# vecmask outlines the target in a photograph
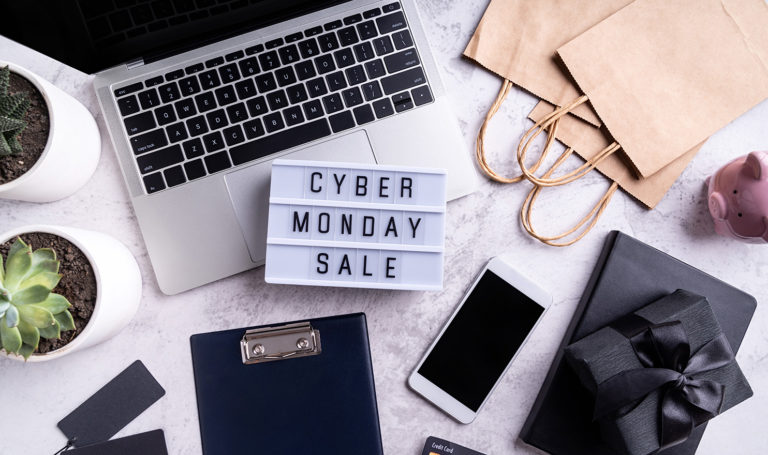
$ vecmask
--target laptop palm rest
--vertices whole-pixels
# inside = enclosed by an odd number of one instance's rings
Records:
[[[266,256],[266,246],[270,180],[272,161],[267,161],[225,175],[225,183],[252,260],[256,263],[263,264]],[[375,157],[366,132],[361,130],[356,132],[299,150],[283,156],[281,158],[292,159],[343,162],[376,163]]]

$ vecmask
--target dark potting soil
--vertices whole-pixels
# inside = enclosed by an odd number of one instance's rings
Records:
[[[83,252],[68,240],[53,234],[35,232],[20,235],[21,239],[35,250],[41,248],[51,248],[56,252],[57,258],[60,262],[60,272],[63,276],[53,292],[63,295],[72,305],[69,310],[72,314],[76,329],[71,331],[61,332],[61,339],[47,339],[41,338],[36,353],[47,353],[63,347],[74,339],[83,330],[90,319],[95,307],[97,292],[96,281],[92,266]],[[9,249],[15,238],[0,245],[0,252],[6,260]]]
[[[20,177],[35,165],[42,154],[46,146],[50,129],[50,123],[48,107],[41,93],[30,81],[11,71],[9,93],[13,94],[25,91],[30,100],[30,105],[25,117],[27,125],[21,134],[20,140],[23,151],[16,155],[0,156],[0,184],[7,183]]]

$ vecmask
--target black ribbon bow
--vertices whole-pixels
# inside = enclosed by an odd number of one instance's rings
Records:
[[[722,333],[707,343],[692,355],[687,336],[680,321],[650,326],[629,338],[637,356],[644,367],[621,372],[598,385],[596,396],[595,418],[618,417],[625,415],[650,393],[656,390],[662,390],[660,427],[660,450],[679,444],[687,439],[695,427],[711,419],[720,413],[725,391],[725,385],[710,380],[696,379],[696,375],[726,366],[734,360],[734,355],[726,338]]]

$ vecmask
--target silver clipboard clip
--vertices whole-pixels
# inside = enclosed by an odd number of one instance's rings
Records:
[[[241,341],[241,348],[242,360],[244,364],[253,364],[316,355],[322,352],[319,331],[312,328],[310,322],[303,322],[279,326],[254,329],[246,331]]]

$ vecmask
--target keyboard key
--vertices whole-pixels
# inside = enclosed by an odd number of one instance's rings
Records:
[[[325,107],[326,112],[330,114],[340,111],[344,108],[342,99],[339,94],[333,94],[323,98],[323,103]]]
[[[322,55],[324,56],[317,57],[314,61],[317,68],[317,72],[322,75],[332,71],[336,69],[333,59],[332,55]]]
[[[129,135],[134,135],[151,129],[157,126],[152,112],[145,112],[134,116],[124,119],[124,123],[126,130]]]
[[[240,100],[244,100],[256,95],[257,93],[255,85],[252,79],[247,79],[240,81],[235,84],[235,89]]]
[[[289,65],[294,63],[298,61],[300,57],[298,49],[295,44],[292,44],[279,49],[279,53],[281,61],[283,65]]]
[[[224,58],[222,57],[216,57],[218,58],[211,59],[205,62],[206,69],[207,68],[211,68],[220,65],[224,63]]]
[[[246,59],[239,62],[240,72],[244,77],[253,76],[259,73],[260,69],[256,58],[255,57],[251,57]]]
[[[245,120],[249,118],[248,115],[245,104],[241,102],[235,105],[230,106],[226,109],[229,119],[231,123],[238,123]]]
[[[318,78],[313,80],[306,83],[310,96],[314,98],[317,97],[322,96],[328,93],[327,87],[323,78]]]
[[[306,59],[313,58],[319,54],[319,48],[316,40],[313,38],[301,42],[297,45],[300,52],[302,58]]]
[[[330,115],[329,120],[332,130],[336,133],[355,127],[355,122],[352,113],[349,111],[345,111],[331,116]]]
[[[359,105],[363,103],[363,98],[359,88],[353,87],[345,90],[342,93],[345,103],[347,107],[353,107]]]
[[[196,117],[192,118],[186,121],[187,128],[191,136],[196,136],[207,133],[208,128],[203,115]]]
[[[230,154],[235,165],[239,165],[254,160],[316,140],[331,135],[328,123],[325,119],[319,119],[312,122],[306,123],[254,141],[248,142],[230,149]]]
[[[339,48],[339,43],[336,37],[336,33],[330,33],[319,36],[318,39],[319,45],[323,52],[327,52],[335,50]]]
[[[184,161],[184,157],[180,145],[175,145],[167,148],[143,155],[137,158],[139,169],[142,174],[146,174]]]
[[[419,87],[411,91],[413,101],[416,106],[420,106],[429,103],[433,101],[433,98],[430,92],[429,87],[425,85],[426,86]]]
[[[265,93],[273,90],[277,88],[277,85],[274,77],[272,73],[265,73],[267,74],[262,74],[255,77],[256,84],[260,92]]]
[[[138,98],[141,105],[143,109],[150,109],[156,107],[160,104],[160,100],[157,94],[157,91],[153,88],[154,89],[147,90],[138,94]]]
[[[313,64],[311,60],[307,60],[299,63],[295,65],[295,69],[299,80],[303,81],[316,76],[316,72]]]
[[[397,74],[382,79],[381,81],[384,92],[388,95],[415,87],[426,83],[426,79],[424,75],[423,71],[420,67],[416,67]]]
[[[368,74],[369,78],[374,79],[379,78],[387,74],[382,59],[378,59],[373,61],[372,61],[365,64],[365,67]]]
[[[184,119],[196,114],[197,113],[193,99],[182,99],[174,104],[175,109],[177,115],[179,119]]]
[[[208,92],[199,95],[195,97],[195,101],[197,106],[198,111],[202,113],[217,107],[214,95],[212,92]]]
[[[386,98],[381,100],[375,101],[372,105],[378,119],[380,119],[394,114],[394,110],[392,105],[389,99]]]
[[[271,51],[260,55],[258,57],[261,67],[265,71],[274,70],[280,66],[278,55],[276,51]]]
[[[257,119],[253,119],[243,124],[246,136],[250,140],[259,137],[265,134],[264,128],[263,128],[261,120]]]
[[[118,100],[118,106],[122,116],[126,116],[131,115],[140,111],[140,107],[138,102],[136,96],[132,95]]]
[[[204,69],[204,65],[201,63],[197,63],[199,64],[192,65],[185,68],[185,73],[189,75],[190,74],[196,73],[201,71]]]
[[[219,74],[223,83],[230,83],[240,79],[240,75],[235,62],[219,68]]]
[[[209,174],[212,174],[227,169],[231,167],[231,163],[229,157],[225,150],[224,152],[220,152],[213,155],[209,155],[204,158],[205,164]]]
[[[357,30],[361,40],[367,40],[378,36],[378,32],[375,25],[373,21],[367,21],[357,25]]]
[[[183,122],[179,122],[166,127],[166,132],[169,139],[171,143],[175,143],[184,140],[188,138],[187,132]]]
[[[361,14],[357,14],[344,18],[343,21],[345,25],[349,25],[357,23],[362,21],[362,19],[363,19]]]
[[[348,27],[343,29],[342,29],[337,32],[340,43],[343,46],[349,46],[355,44],[359,42],[359,38],[355,29],[355,27]]]
[[[362,91],[366,101],[371,101],[382,97],[383,95],[379,82],[373,81],[362,85]]]
[[[131,138],[131,145],[136,155],[139,155],[169,145],[164,132],[161,128],[153,131]]]
[[[165,189],[165,184],[161,173],[158,172],[154,174],[146,176],[143,178],[146,190],[148,194],[151,194],[158,191]]]
[[[225,56],[225,61],[230,62],[241,58],[245,56],[243,51],[235,51],[237,52],[230,53]]]
[[[399,11],[393,14],[388,14],[376,19],[377,25],[380,33],[384,34],[392,32],[406,27],[406,23],[405,18],[402,12]]]
[[[420,61],[415,49],[415,47],[407,50],[390,55],[384,58],[387,69],[389,73],[393,73],[419,65]]]
[[[174,82],[158,87],[159,94],[161,99],[163,103],[169,103],[178,100],[181,96],[177,84]]]
[[[166,80],[161,76],[156,76],[145,81],[145,84],[148,88],[162,84]]]
[[[273,111],[281,109],[288,106],[288,101],[284,90],[279,90],[274,92],[267,94],[266,98],[270,108]]]
[[[259,97],[252,99],[247,102],[247,106],[249,113],[251,117],[256,117],[264,114],[268,112],[269,110],[267,106],[265,98],[263,96],[259,96]]]
[[[203,146],[201,141],[198,137],[185,142],[182,145],[186,158],[189,159],[195,158],[204,154]]]
[[[116,97],[121,97],[126,95],[132,93],[136,92],[144,88],[143,82],[138,82],[133,84],[123,87],[116,89],[114,93]]]
[[[304,36],[302,32],[298,32],[285,36],[285,41],[289,43],[297,41],[303,38]]]
[[[203,141],[207,153],[211,153],[224,148],[225,144],[220,132],[217,131],[203,136]]]
[[[183,95],[186,96],[192,95],[198,93],[201,89],[197,79],[195,76],[180,79],[179,84],[180,90]]]
[[[326,23],[324,26],[325,31],[328,31],[336,29],[342,27],[343,25],[341,20],[337,20],[329,23]]]
[[[313,120],[320,117],[324,114],[320,100],[312,100],[312,101],[305,103],[303,107],[307,120]]]
[[[246,48],[245,51],[246,55],[251,55],[265,51],[264,50],[264,45],[262,44],[257,44],[257,45]]]
[[[413,41],[411,36],[408,30],[403,30],[393,34],[392,36],[396,49],[401,50],[413,46]]]
[[[339,68],[343,68],[354,64],[355,62],[352,50],[347,48],[346,49],[342,49],[334,53],[335,60]]]
[[[413,101],[409,92],[404,92],[392,96],[392,100],[395,108],[395,111],[399,113],[414,107]]]
[[[279,69],[275,73],[279,87],[284,87],[291,84],[294,84],[297,80],[296,76],[292,67],[286,67]]]
[[[208,124],[212,130],[222,128],[228,125],[228,123],[224,109],[220,109],[215,111],[214,111],[207,114],[206,117],[208,121]]]
[[[173,187],[182,184],[186,182],[186,178],[183,171],[181,166],[176,166],[166,169],[163,173],[168,187]]]
[[[215,95],[219,105],[224,106],[236,102],[237,100],[234,87],[231,85],[227,85],[215,90]]]
[[[279,38],[272,40],[265,43],[266,50],[267,49],[273,49],[283,45],[284,43],[283,39],[282,38]]]
[[[350,85],[356,85],[361,84],[367,81],[364,70],[362,65],[359,65],[349,68],[345,71],[348,81]]]
[[[341,90],[347,87],[347,83],[345,78],[343,72],[340,71],[326,76],[326,80],[329,88],[331,92]]]
[[[179,69],[165,74],[165,79],[166,81],[170,81],[178,79],[184,76],[185,74],[183,69]]]
[[[389,36],[385,36],[374,39],[373,41],[376,52],[378,56],[382,56],[394,52],[393,44]]]
[[[243,142],[245,139],[242,129],[239,125],[234,125],[230,127],[223,130],[223,134],[226,142],[228,146],[236,145]]]
[[[358,61],[361,62],[369,60],[375,57],[375,54],[372,45],[368,42],[364,42],[353,47],[356,56]]]
[[[323,28],[321,26],[317,26],[311,28],[304,31],[305,36],[309,37],[317,35],[323,32]]]
[[[374,121],[375,117],[373,112],[371,106],[367,104],[356,108],[353,111],[356,121],[358,125],[362,125]]]
[[[166,125],[176,120],[176,116],[175,114],[173,105],[166,105],[158,108],[154,111],[157,122],[160,126]]]
[[[198,159],[193,161],[185,163],[184,166],[187,176],[190,181],[200,178],[206,175],[206,172],[201,159]]]
[[[279,112],[277,113],[270,114],[264,117],[264,122],[267,132],[274,132],[284,128],[285,126],[282,117]]]
[[[400,5],[397,1],[393,3],[389,4],[382,7],[383,11],[386,13],[394,11],[400,9]]]
[[[293,126],[300,123],[304,122],[304,117],[300,106],[294,106],[287,109],[283,112],[287,126]]]
[[[305,101],[309,98],[306,90],[303,84],[297,84],[286,89],[289,101],[293,104],[297,104]]]
[[[215,70],[209,70],[198,75],[199,80],[201,85],[203,89],[211,89],[219,86],[221,83],[217,73]]]
[[[382,15],[381,10],[382,9],[376,8],[364,12],[362,16],[366,19],[368,19]]]

